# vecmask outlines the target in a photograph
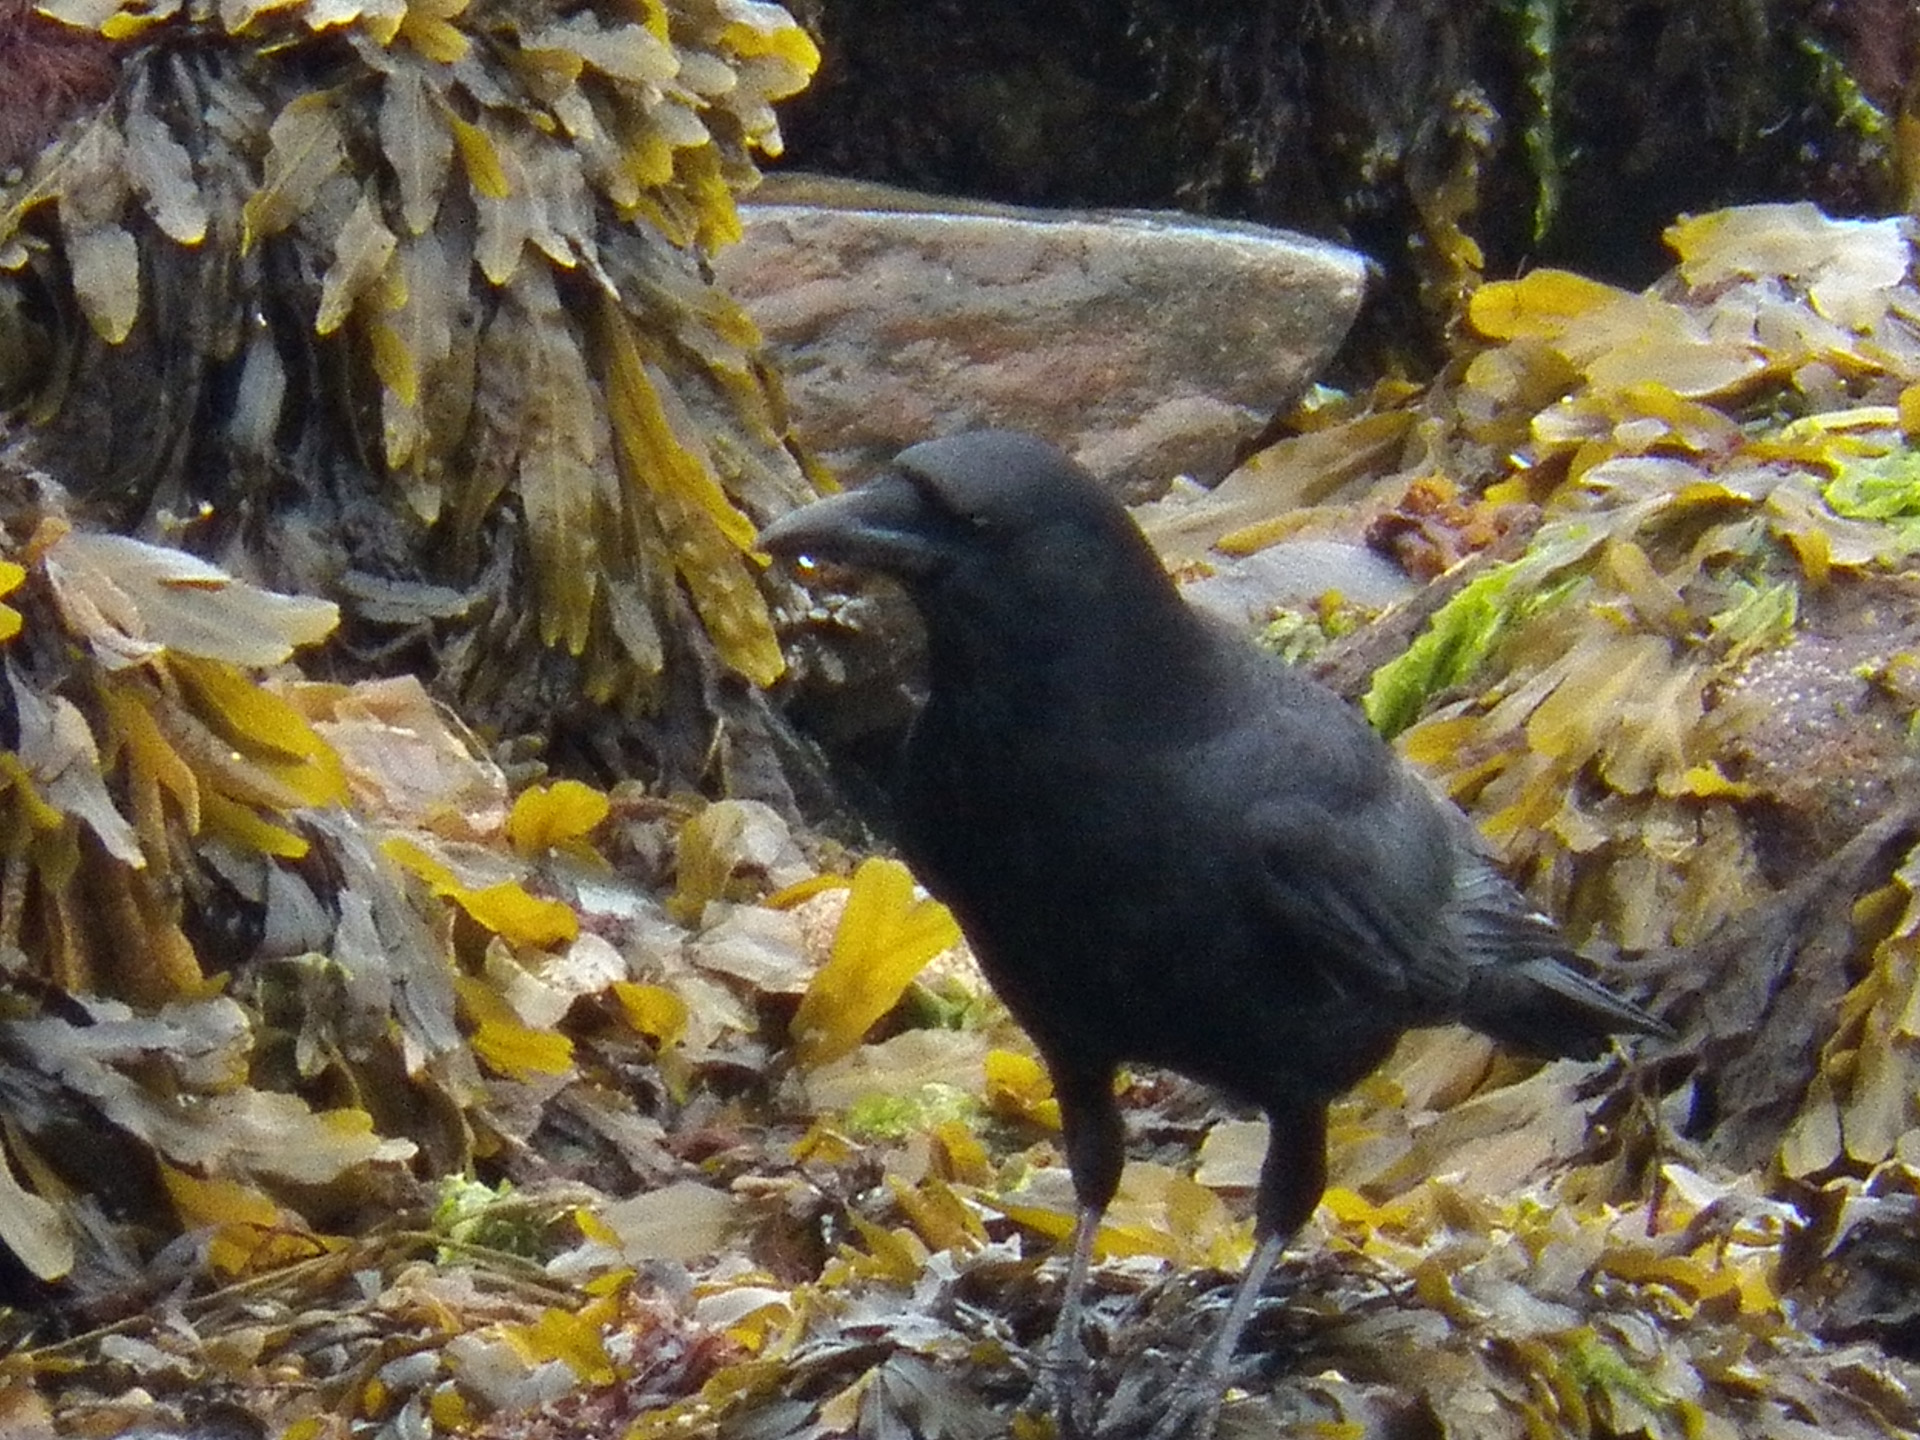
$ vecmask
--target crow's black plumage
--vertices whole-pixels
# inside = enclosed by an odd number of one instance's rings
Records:
[[[816,503],[767,527],[761,546],[883,572],[903,583],[928,629],[929,697],[907,740],[894,792],[899,844],[923,882],[953,909],[990,980],[1041,1051],[1061,1102],[1067,1158],[1082,1210],[1055,1354],[1079,1362],[1078,1311],[1094,1231],[1124,1166],[1123,1131],[1111,1088],[1122,1061],[1161,1064],[1263,1106],[1272,1132],[1257,1196],[1258,1251],[1219,1337],[1188,1378],[1209,1423],[1231,1350],[1268,1267],[1323,1194],[1327,1103],[1377,1065],[1407,1028],[1457,1020],[1540,1054],[1595,1057],[1611,1032],[1660,1033],[1660,1023],[1566,967],[1566,942],[1488,862],[1466,817],[1427,788],[1342,700],[1186,605],[1127,513],[1054,448],[1025,435],[989,431],[915,445],[863,488]],[[1192,1414],[1161,1426],[1167,1435],[1197,1424]]]

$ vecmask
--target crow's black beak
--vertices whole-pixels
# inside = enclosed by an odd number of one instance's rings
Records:
[[[811,558],[907,578],[931,572],[943,559],[938,516],[915,485],[895,471],[880,474],[859,488],[814,502],[776,520],[758,534],[757,549],[776,556]]]

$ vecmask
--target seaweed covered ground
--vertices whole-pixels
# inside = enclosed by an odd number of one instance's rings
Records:
[[[1056,1299],[1071,1205],[1045,1073],[980,979],[949,920],[892,860],[853,853],[760,803],[556,779],[477,736],[412,678],[310,679],[297,663],[334,615],[158,545],[74,529],[46,491],[16,476],[5,618],[17,746],[3,757],[10,840],[0,910],[11,975],[0,1033],[0,1236],[7,1248],[0,1425],[19,1436],[1044,1436],[1048,1421],[1024,1410]],[[1650,997],[1683,1038],[1592,1064],[1526,1065],[1459,1031],[1419,1033],[1334,1111],[1331,1190],[1255,1316],[1222,1432],[1343,1436],[1871,1436],[1920,1429],[1920,1332],[1909,1281],[1920,1246],[1920,820],[1907,779],[1918,678],[1920,307],[1905,222],[1841,222],[1783,205],[1711,214],[1674,227],[1675,272],[1643,294],[1548,270],[1477,291],[1448,369],[1431,384],[1316,397],[1284,438],[1207,495],[1174,494],[1141,517],[1180,576],[1193,582],[1310,541],[1388,555],[1424,584],[1377,613],[1328,588],[1311,603],[1250,618],[1342,687],[1475,817],[1508,864],[1619,984]],[[1179,1079],[1142,1070],[1124,1089],[1134,1162],[1102,1236],[1094,1339],[1110,1434],[1134,1434],[1245,1260],[1263,1126]],[[825,650],[863,611],[825,598],[781,615],[786,635]],[[168,928],[160,856],[193,908]]]

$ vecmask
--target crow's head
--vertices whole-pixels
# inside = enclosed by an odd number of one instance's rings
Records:
[[[932,698],[991,697],[1004,715],[1079,714],[1081,727],[1152,724],[1167,700],[1196,682],[1185,672],[1208,653],[1194,633],[1198,624],[1125,508],[1057,449],[1023,433],[985,431],[925,442],[902,452],[890,467],[855,490],[816,502],[766,527],[758,543],[774,555],[807,556],[888,575],[902,584],[926,625]]]
[[[777,555],[810,557],[890,575],[903,583],[931,620],[948,608],[997,612],[1010,607],[1035,624],[1051,609],[1144,599],[1173,592],[1149,546],[1122,506],[1061,452],[1035,437],[1014,432],[983,431],[920,443],[902,452],[888,469],[854,490],[816,502],[774,522],[759,535],[760,548]]]

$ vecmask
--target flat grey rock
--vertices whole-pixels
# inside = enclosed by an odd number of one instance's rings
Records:
[[[1263,623],[1276,608],[1306,608],[1330,592],[1367,609],[1381,609],[1411,596],[1420,586],[1388,558],[1362,544],[1321,539],[1285,540],[1238,559],[1218,558],[1213,573],[1181,587],[1188,601],[1239,627]]]
[[[715,257],[715,274],[760,326],[786,382],[797,433],[841,480],[855,483],[916,441],[984,426],[1028,429],[1057,442],[1131,501],[1158,494],[1177,473],[1210,483],[1229,471],[1238,452],[1322,370],[1345,335],[1363,298],[1368,263],[1352,251],[1265,227],[1165,213],[1031,211],[795,177],[771,184],[741,208],[746,239]]]

